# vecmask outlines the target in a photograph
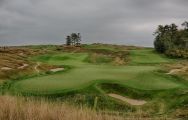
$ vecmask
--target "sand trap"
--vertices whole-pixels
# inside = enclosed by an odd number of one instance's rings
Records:
[[[49,70],[52,72],[56,72],[64,70],[64,68],[57,68]]]
[[[174,69],[170,70],[167,74],[175,74],[179,72],[186,72],[184,71],[188,70],[188,67],[183,67],[179,69]]]
[[[173,74],[177,73],[181,71],[181,69],[171,69],[173,70],[169,70],[171,71],[166,74]]]
[[[38,66],[40,66],[40,63],[38,61],[37,63],[34,67],[34,69],[38,74],[40,71],[40,69],[39,71]]]
[[[6,67],[2,67],[1,70],[12,70],[12,68]]]
[[[30,66],[28,64],[24,64],[21,66],[17,68],[19,69],[23,69],[28,66]]]
[[[120,100],[128,103],[132,105],[143,105],[147,103],[146,101],[142,100],[137,100],[128,98],[117,94],[110,93],[109,95],[108,93],[109,96]]]

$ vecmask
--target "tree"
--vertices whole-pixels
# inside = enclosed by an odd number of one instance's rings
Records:
[[[76,46],[79,46],[81,41],[81,34],[79,33],[78,32],[76,42]]]
[[[170,25],[169,28],[170,41],[171,47],[170,45],[171,48],[175,47],[175,44],[179,44],[180,38],[178,31],[178,26],[173,23],[173,24]]]
[[[72,43],[75,47],[76,43],[77,39],[78,39],[78,35],[76,33],[72,33],[71,36]]]
[[[182,39],[181,39],[182,37],[178,29],[178,26],[177,25],[173,23],[174,24],[168,25],[164,25],[166,26],[159,25],[157,30],[156,31],[154,35],[156,35],[156,37],[154,43],[155,49],[159,52],[163,53],[168,50],[170,49],[174,49],[176,47],[180,46]]]
[[[161,53],[164,53],[168,47],[167,48],[169,39],[167,32],[168,34],[169,28],[170,27],[168,25],[164,25],[166,26],[159,25],[155,33],[153,34],[157,37],[155,37],[154,46],[157,51]]]
[[[188,31],[188,22],[186,20],[183,24],[182,22],[182,26],[184,27],[184,29]]]
[[[71,38],[72,37],[68,36],[66,38],[66,45],[69,46],[71,45]]]
[[[170,56],[177,57],[181,57],[188,58],[186,57],[188,54],[188,22],[185,22],[181,25],[185,26],[185,29],[178,29],[178,26],[173,23],[174,24],[166,25],[159,25],[157,29],[154,34],[155,35],[154,46],[157,52],[164,53]]]
[[[81,41],[81,37],[80,33],[73,33],[69,36],[67,36],[66,41],[66,45],[70,46],[71,45],[75,46],[79,46]]]

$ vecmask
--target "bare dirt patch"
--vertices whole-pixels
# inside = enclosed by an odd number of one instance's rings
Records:
[[[133,99],[126,97],[116,94],[111,93],[107,95],[109,95],[109,96],[114,98],[128,103],[132,105],[136,105],[134,106],[138,105],[136,106],[140,105],[143,105],[147,103],[147,102],[143,100],[139,100]]]

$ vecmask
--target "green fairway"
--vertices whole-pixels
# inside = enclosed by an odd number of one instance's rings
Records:
[[[131,53],[131,63],[134,64],[154,64],[167,63],[173,61],[170,59],[168,59],[164,56],[158,54],[152,49],[142,49],[140,50],[132,50]]]
[[[65,91],[69,91],[83,88],[97,82],[103,82],[103,81],[111,83],[116,83],[120,84],[134,88],[144,90],[160,90],[185,87],[184,85],[178,82],[177,82],[175,78],[170,76],[163,73],[156,72],[161,68],[156,65],[151,65],[154,63],[166,63],[172,61],[155,53],[151,50],[145,49],[143,50],[135,50],[131,51],[132,65],[118,66],[108,65],[104,64],[100,65],[95,65],[85,62],[85,60],[88,55],[87,53],[64,53],[50,54],[39,56],[32,58],[33,60],[43,62],[54,65],[68,65],[74,67],[66,72],[61,72],[50,75],[43,76],[30,78],[16,82],[11,86],[11,90],[18,92],[30,93],[51,94],[60,93]],[[145,64],[152,64],[150,65],[143,65]],[[142,63],[142,65],[136,65]]]

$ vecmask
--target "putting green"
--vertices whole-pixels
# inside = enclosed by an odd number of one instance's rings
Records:
[[[55,93],[60,92],[78,89],[86,87],[96,82],[103,82],[101,81],[109,82],[113,82],[132,87],[133,88],[145,90],[156,90],[169,89],[181,87],[185,86],[177,82],[175,78],[165,74],[156,72],[161,68],[156,65],[139,65],[115,66],[103,64],[104,65],[94,65],[83,61],[88,55],[85,53],[57,53],[59,54],[48,55],[44,55],[33,58],[33,60],[44,62],[55,65],[68,65],[75,66],[67,72],[57,73],[52,75],[48,75],[44,76],[31,78],[15,82],[11,87],[11,90],[18,92],[30,93],[51,94]],[[134,64],[139,62],[144,63],[158,63],[169,62],[170,60],[154,53],[149,50],[142,50],[141,52],[138,50],[133,50],[131,56],[132,56]],[[145,58],[145,54],[152,57]]]

